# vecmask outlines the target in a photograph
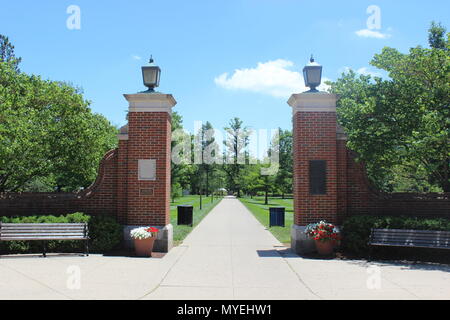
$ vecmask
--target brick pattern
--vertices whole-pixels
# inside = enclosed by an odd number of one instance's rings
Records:
[[[381,216],[386,215],[402,215],[419,217],[438,218],[450,218],[450,193],[439,194],[387,193],[381,192],[372,186],[367,176],[364,164],[355,162],[356,154],[348,149],[346,149],[347,155],[348,178],[346,186],[348,197],[347,216],[362,214],[379,215]]]
[[[127,167],[125,171],[127,174],[126,206],[127,218],[126,224],[131,225],[145,225],[164,226],[170,223],[170,189],[171,133],[170,114],[166,112],[129,112],[128,117],[129,124],[127,154]],[[156,181],[138,181],[138,159],[156,159]],[[142,192],[142,190],[147,190],[147,192]]]
[[[127,188],[128,162],[128,140],[119,140],[118,155],[118,168],[117,173],[118,177],[117,196],[117,214],[118,222],[124,225],[128,224],[127,223]]]
[[[294,202],[295,224],[300,225],[305,225],[322,220],[326,220],[330,222],[336,223],[337,201],[337,171],[336,160],[337,156],[336,149],[336,112],[296,112],[293,121],[294,151],[293,155],[294,159]],[[327,160],[327,195],[311,195],[309,192],[309,160]]]
[[[6,194],[0,195],[0,215],[10,216],[19,215],[51,215],[65,214],[79,211],[94,215],[101,214],[115,216],[122,225],[143,225],[164,226],[170,223],[170,191],[171,131],[170,114],[166,112],[130,112],[128,116],[129,120],[129,140],[119,140],[119,148],[109,151],[101,161],[97,179],[90,187],[80,193],[36,193]],[[156,159],[156,172],[157,176],[155,181],[138,181],[138,159]]]
[[[118,152],[116,148],[106,153],[100,164],[97,179],[90,187],[78,193],[9,193],[0,195],[0,215],[5,216],[49,215],[57,215],[78,212],[83,212],[94,215],[101,214],[112,215],[116,216],[117,178]]]
[[[302,226],[323,220],[338,224],[342,224],[347,217],[363,214],[376,215],[405,215],[419,217],[441,217],[450,218],[450,194],[426,194],[396,193],[390,194],[381,192],[373,187],[368,180],[364,165],[355,161],[356,154],[346,147],[346,140],[337,140],[336,129],[336,114],[332,112],[297,112],[293,118],[294,152],[294,200],[295,224]],[[327,160],[327,195],[309,195],[309,160]]]

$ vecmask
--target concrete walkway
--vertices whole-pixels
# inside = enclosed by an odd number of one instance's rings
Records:
[[[52,255],[45,259],[38,257],[0,257],[0,299],[271,299],[450,299],[450,266],[420,264],[368,263],[364,261],[323,260],[305,259],[293,254],[279,243],[253,216],[239,201],[233,198],[227,198],[214,208],[180,246],[173,249],[163,258],[108,257],[100,255],[92,255],[88,257]]]

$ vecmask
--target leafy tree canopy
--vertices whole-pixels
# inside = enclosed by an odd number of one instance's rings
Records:
[[[348,146],[358,153],[361,160],[365,162],[370,177],[377,186],[388,191],[450,191],[450,34],[445,35],[445,29],[441,26],[433,23],[429,35],[430,48],[416,47],[410,49],[409,53],[404,54],[393,48],[386,47],[370,61],[372,65],[387,72],[390,78],[384,79],[362,75],[358,76],[351,70],[331,85],[331,91],[341,96],[338,105],[339,120],[347,132],[349,139]]]
[[[88,101],[84,100],[80,90],[62,82],[44,80],[37,76],[18,72],[15,60],[0,62],[0,192],[15,191],[42,191],[42,189],[70,191],[89,186],[95,179],[100,161],[106,151],[115,147],[117,129],[102,116],[91,112]],[[29,186],[41,186],[36,189]]]

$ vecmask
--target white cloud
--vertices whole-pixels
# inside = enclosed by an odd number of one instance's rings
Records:
[[[370,75],[372,77],[381,77],[381,74],[375,71],[371,71],[370,69],[366,67],[361,67],[363,68],[359,68],[356,72],[359,74],[366,75]]]
[[[362,67],[358,69],[355,72],[360,75],[369,75],[372,77],[380,77],[382,76],[381,73],[374,71],[371,70],[367,67]],[[337,71],[340,73],[348,73],[348,72],[353,69],[352,68],[346,66],[341,68]]]
[[[266,94],[276,97],[283,98],[287,98],[294,93],[307,91],[310,88],[306,88],[302,74],[296,71],[290,70],[295,64],[291,61],[280,59],[257,64],[256,68],[236,69],[230,77],[228,73],[223,73],[214,79],[216,85],[229,90],[241,90]],[[328,87],[323,83],[329,79],[322,78],[322,85],[317,89],[325,91]]]
[[[359,37],[372,38],[382,39],[386,39],[391,37],[391,35],[386,33],[381,33],[381,32],[368,29],[363,29],[355,32]]]
[[[141,56],[135,55],[130,56],[132,57],[132,59],[136,60],[140,60],[143,58],[139,57]]]

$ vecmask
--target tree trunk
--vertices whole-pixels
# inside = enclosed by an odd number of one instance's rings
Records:
[[[206,187],[205,194],[207,198],[209,195],[209,170],[207,170],[206,173]]]

